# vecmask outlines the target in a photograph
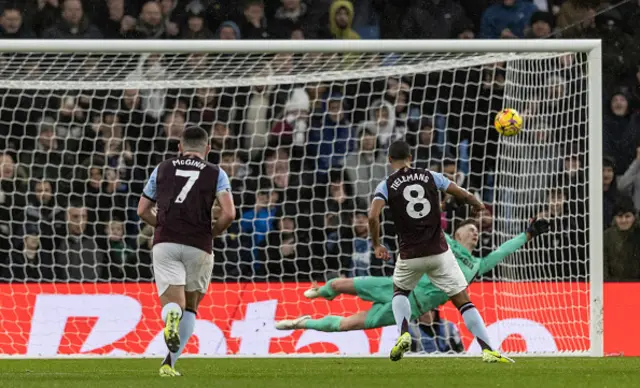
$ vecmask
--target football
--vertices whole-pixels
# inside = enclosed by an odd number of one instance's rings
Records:
[[[497,132],[504,136],[513,136],[517,134],[521,131],[523,122],[522,118],[519,114],[515,109],[507,108],[497,113],[494,123],[495,128]]]

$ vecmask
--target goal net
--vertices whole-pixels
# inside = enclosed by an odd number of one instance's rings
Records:
[[[441,172],[482,199],[490,210],[478,221],[480,233],[474,255],[482,258],[525,231],[530,219],[543,216],[551,222],[551,231],[506,257],[494,269],[475,277],[468,291],[486,321],[492,341],[506,352],[534,354],[601,354],[601,215],[599,195],[599,81],[598,42],[519,42],[521,49],[509,47],[510,42],[455,42],[457,53],[445,42],[213,42],[64,42],[45,46],[31,40],[18,52],[6,45],[0,58],[0,150],[0,354],[35,357],[67,355],[163,356],[166,350],[162,337],[159,303],[153,280],[151,251],[153,230],[140,221],[135,210],[146,180],[158,162],[178,155],[178,141],[184,128],[196,124],[211,133],[210,160],[228,173],[239,216],[226,234],[214,242],[215,266],[210,289],[199,309],[194,338],[185,351],[192,355],[387,355],[396,338],[395,326],[349,332],[277,331],[273,322],[305,315],[347,317],[367,310],[366,323],[387,322],[391,306],[343,295],[332,300],[304,298],[303,291],[332,279],[392,275],[397,248],[394,229],[385,212],[382,239],[393,254],[390,262],[372,258],[366,214],[375,186],[388,175],[386,148],[395,139],[405,139],[413,148],[415,165]],[[426,307],[412,327],[416,352],[430,354],[478,352],[479,348],[450,303],[434,310]],[[519,136],[501,139],[491,125],[496,112],[507,107],[520,111],[525,127]],[[443,198],[442,226],[449,234],[470,215]],[[378,297],[375,290],[360,290],[371,298]]]

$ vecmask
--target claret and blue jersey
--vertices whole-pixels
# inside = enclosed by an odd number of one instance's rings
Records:
[[[182,244],[198,248],[206,252],[212,252],[211,210],[215,199],[219,193],[231,190],[229,179],[226,173],[217,166],[198,158],[190,157],[179,157],[164,161],[158,165],[151,175],[143,191],[143,195],[150,200],[157,203],[157,225],[154,235],[154,244],[165,242]]]
[[[451,181],[439,173],[419,168],[404,167],[394,172],[378,185],[374,194],[374,200],[384,200],[391,210],[391,214],[398,236],[401,260],[428,256],[444,253],[448,249],[440,223],[440,199],[439,190],[444,191],[449,187]]]

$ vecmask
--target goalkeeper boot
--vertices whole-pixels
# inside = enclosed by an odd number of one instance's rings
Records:
[[[312,317],[308,315],[307,315],[291,320],[282,320],[275,323],[275,328],[279,330],[286,330],[303,329],[305,328],[303,324],[305,320],[306,321]]]
[[[164,339],[167,346],[170,352],[175,353],[179,350],[180,346],[179,327],[180,317],[178,312],[173,311],[168,314],[165,324],[164,333]]]
[[[514,363],[516,362],[512,359],[508,357],[501,355],[498,351],[486,349],[484,349],[482,358],[484,362],[491,363]]]
[[[312,282],[312,287],[304,292],[303,294],[306,298],[311,299],[315,299],[321,296],[320,293],[320,288],[317,283],[316,281]],[[333,296],[332,298],[324,298],[327,300],[333,300]]]
[[[182,375],[168,364],[163,364],[165,365],[162,365],[159,371],[159,375],[162,377],[178,377]]]
[[[404,354],[409,351],[411,346],[412,340],[411,336],[408,332],[404,332],[398,339],[395,346],[391,349],[390,357],[391,361],[398,361],[403,358]]]

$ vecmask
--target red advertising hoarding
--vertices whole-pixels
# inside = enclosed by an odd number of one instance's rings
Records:
[[[9,355],[52,356],[59,354],[111,354],[162,355],[167,351],[162,337],[157,294],[153,284],[39,285],[0,285],[0,353]],[[386,354],[396,338],[395,327],[345,333],[324,333],[313,331],[276,331],[272,324],[277,320],[309,314],[316,318],[327,314],[342,315],[367,309],[368,303],[344,295],[331,302],[321,300],[307,301],[301,294],[308,284],[248,284],[212,284],[200,307],[194,337],[187,347],[186,353],[206,355],[264,355],[282,353],[337,353],[353,355]],[[587,351],[589,346],[588,285],[576,283],[478,283],[470,286],[473,301],[483,314],[493,341],[501,344],[503,350],[536,352]],[[628,295],[639,295],[640,283],[605,284],[605,353],[640,355],[640,340],[629,325],[639,321],[632,316],[640,311],[637,300],[629,300]],[[468,332],[460,325],[467,351],[477,352],[477,346]],[[459,322],[458,314],[450,304],[443,309],[444,316],[455,323]]]

